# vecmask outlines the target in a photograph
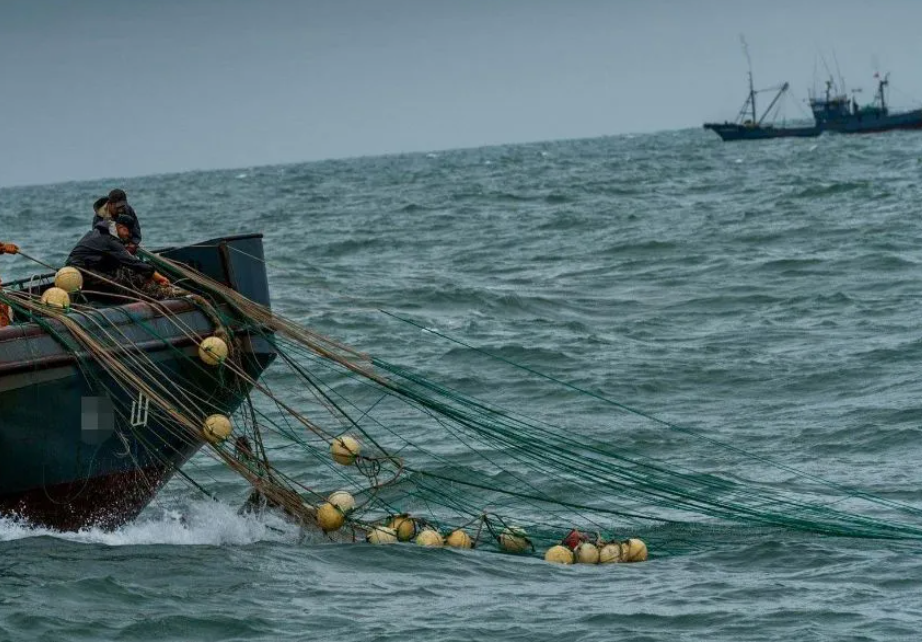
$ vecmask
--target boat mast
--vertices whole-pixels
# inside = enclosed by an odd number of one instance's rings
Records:
[[[749,99],[751,110],[751,120],[753,124],[757,123],[756,94],[754,88],[752,71],[751,60],[748,49],[748,45],[743,35],[741,33],[740,39],[743,50],[747,60],[749,87]]]
[[[878,91],[881,108],[882,113],[886,114],[887,110],[886,102],[885,97],[885,87],[888,83],[889,74],[888,72],[882,80],[879,76],[879,74],[874,74],[878,79]]]

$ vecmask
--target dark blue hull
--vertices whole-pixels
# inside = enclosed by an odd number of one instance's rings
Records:
[[[67,337],[68,333],[57,321],[49,329],[27,322],[0,329],[0,513],[21,516],[32,523],[62,530],[74,530],[90,526],[114,528],[136,517],[177,469],[204,444],[199,435],[176,425],[169,417],[154,410],[142,413],[143,396],[122,386],[90,356],[64,347],[55,335]],[[208,336],[215,330],[211,319],[186,297],[165,301],[163,310],[142,302],[69,315],[87,330],[117,325],[126,361],[139,351],[156,366],[160,377],[173,388],[193,391],[202,414],[233,413],[250,392],[243,379],[202,366],[196,357],[198,337]],[[185,260],[254,299],[269,304],[260,237],[247,237],[170,251],[171,258]],[[242,323],[234,329],[239,365],[255,380],[277,355],[271,343],[257,334],[250,334]]]
[[[703,127],[716,133],[725,141],[750,140],[759,140],[779,138],[804,137],[815,137],[821,133],[821,129],[815,126],[795,127],[750,126],[733,123],[706,123]]]
[[[877,133],[898,130],[922,129],[922,109],[895,114],[873,113],[862,113],[849,116],[845,118],[822,121],[821,126],[824,130],[839,133]]]

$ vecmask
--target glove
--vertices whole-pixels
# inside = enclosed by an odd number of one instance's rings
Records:
[[[155,271],[151,278],[159,285],[166,287],[170,285],[169,279],[159,273]]]
[[[131,242],[130,242],[126,244],[126,248],[129,253],[133,255],[137,253],[138,248],[138,244]]]
[[[19,248],[17,245],[10,243],[0,243],[0,253],[16,254],[19,252]]]

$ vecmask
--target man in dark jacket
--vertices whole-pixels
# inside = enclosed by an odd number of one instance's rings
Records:
[[[110,222],[120,215],[126,215],[132,220],[129,239],[124,243],[131,254],[135,254],[142,240],[140,225],[136,213],[128,203],[126,193],[120,189],[113,189],[108,195],[97,200],[93,205],[94,215],[92,227],[103,221]]]
[[[124,243],[131,239],[131,227],[134,220],[122,213],[115,218],[117,237],[110,233],[109,222],[103,219],[79,241],[66,260],[66,265],[76,267],[84,271],[85,282],[84,289],[124,294],[124,288],[134,289],[154,298],[164,298],[169,295],[170,281],[156,272],[153,266],[140,260],[129,252]]]

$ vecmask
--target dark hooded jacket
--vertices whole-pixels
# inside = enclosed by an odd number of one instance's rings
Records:
[[[155,270],[153,266],[142,261],[128,252],[125,246],[117,237],[110,234],[108,222],[101,219],[78,243],[67,258],[66,265],[80,268],[101,274],[113,275],[121,266],[127,268],[146,277],[152,276]]]
[[[142,238],[140,225],[136,213],[131,206],[126,203],[125,210],[121,214],[125,215],[131,218],[133,223],[129,228],[131,233],[130,242],[140,246]],[[107,196],[96,200],[93,206],[94,216],[92,226],[95,228],[98,223],[106,220],[98,214],[99,209],[104,205],[108,204],[109,200]]]

